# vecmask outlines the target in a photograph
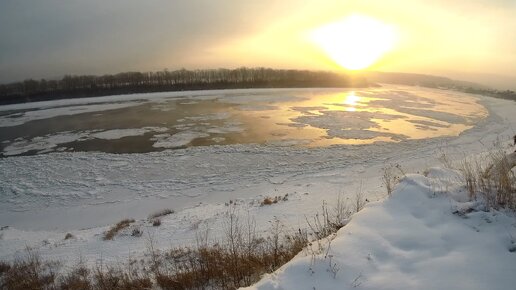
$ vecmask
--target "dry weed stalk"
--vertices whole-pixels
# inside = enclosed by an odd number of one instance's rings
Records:
[[[405,173],[399,164],[393,165],[394,164],[389,164],[389,165],[383,168],[382,182],[386,188],[387,192],[387,193],[390,197],[395,186],[399,181],[401,177],[405,176]]]

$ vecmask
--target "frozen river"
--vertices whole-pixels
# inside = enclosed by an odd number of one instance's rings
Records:
[[[176,93],[165,93],[54,101],[0,107],[0,151],[3,156],[26,155],[65,151],[70,152],[142,153],[197,146],[242,144],[265,144],[312,147],[322,147],[339,144],[368,144],[381,141],[390,142],[448,136],[456,136],[487,116],[487,111],[474,97],[454,92],[416,88],[386,86],[381,88],[354,89],[274,89],[211,91]]]

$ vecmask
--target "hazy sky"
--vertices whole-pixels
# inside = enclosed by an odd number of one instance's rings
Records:
[[[35,0],[0,0],[0,83],[30,78],[55,78],[67,74],[98,74],[137,70],[141,71],[184,68],[208,68],[248,66],[263,66],[283,68],[334,69],[336,65],[307,36],[312,30],[352,14],[366,15],[395,27],[399,37],[394,49],[371,68],[375,70],[426,73],[477,81],[484,80],[507,86],[516,81],[516,0],[357,0],[353,1],[289,0],[265,0],[255,1],[233,0]]]

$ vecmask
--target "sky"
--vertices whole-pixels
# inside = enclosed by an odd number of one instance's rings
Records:
[[[516,1],[512,0],[327,0],[263,0],[259,1],[235,0],[42,0],[0,0],[0,83],[33,78],[59,78],[66,74],[102,74],[126,71],[150,71],[166,69],[231,68],[242,66],[326,70],[342,69],[311,37],[314,30],[353,15],[361,15],[378,21],[392,28],[396,33],[396,40],[391,50],[384,54],[368,69],[372,70],[431,74],[484,83],[500,88],[516,88],[516,10]],[[344,36],[336,34],[334,38],[342,40]]]

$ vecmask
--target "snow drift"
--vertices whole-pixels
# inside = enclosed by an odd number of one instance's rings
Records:
[[[516,220],[514,213],[494,211],[483,211],[480,203],[466,201],[468,195],[456,171],[434,168],[425,175],[408,175],[400,181],[391,197],[382,202],[372,203],[359,213],[355,215],[349,224],[338,232],[336,237],[331,243],[329,251],[316,255],[302,253],[275,273],[265,276],[259,283],[246,289],[318,289],[474,289],[513,289],[516,284],[516,254],[515,250],[516,236]]]

